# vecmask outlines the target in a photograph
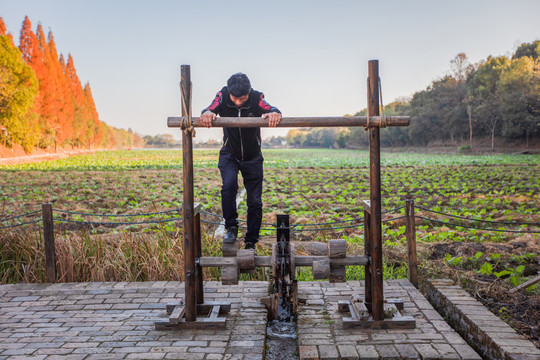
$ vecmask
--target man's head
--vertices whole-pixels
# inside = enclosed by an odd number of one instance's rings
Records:
[[[231,100],[236,106],[240,107],[248,100],[251,89],[251,85],[249,79],[245,74],[241,73],[236,73],[229,78],[227,82],[227,88],[229,92]]]

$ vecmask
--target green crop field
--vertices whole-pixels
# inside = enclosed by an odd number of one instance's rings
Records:
[[[59,242],[70,255],[71,265],[65,263],[65,280],[136,280],[182,278],[179,211],[182,197],[182,155],[180,151],[107,151],[59,160],[0,167],[0,217],[6,218],[39,210],[44,202],[53,202]],[[417,220],[417,239],[425,259],[437,252],[430,245],[425,250],[421,244],[491,243],[530,242],[538,237],[540,217],[540,156],[522,155],[500,155],[480,156],[382,153],[382,183],[383,233],[386,256],[395,255],[387,269],[389,277],[406,277],[404,221],[404,202],[408,197],[415,201],[417,216],[439,221]],[[264,211],[260,252],[268,253],[274,237],[273,224],[277,213],[291,214],[291,224],[299,225],[293,233],[293,240],[299,243],[298,250],[303,251],[302,243],[337,238],[347,238],[350,253],[361,253],[363,248],[362,200],[369,199],[369,178],[368,155],[365,150],[265,150]],[[39,224],[0,229],[2,240],[2,282],[43,280],[44,274],[38,265],[43,260],[32,255],[32,249],[42,249]],[[218,150],[195,150],[195,201],[203,205],[205,253],[209,255],[219,254],[219,243],[213,234],[220,215],[220,176],[217,167]],[[451,265],[463,265],[469,255],[461,258],[452,247],[436,255]],[[12,247],[19,241],[35,244],[28,248],[28,260]],[[40,216],[36,215],[1,222],[0,227],[16,225]],[[239,208],[239,218],[245,221],[247,206],[242,202]],[[100,271],[89,264],[92,259],[104,262]],[[477,271],[490,254],[482,252]],[[361,278],[363,273],[351,271],[349,278]],[[491,272],[507,270],[502,263]],[[308,272],[298,274],[301,279],[311,278]],[[527,247],[522,253],[535,253],[535,248]],[[208,277],[219,276],[219,272],[208,271]],[[483,221],[469,221],[455,216]]]
[[[53,202],[57,260],[59,281],[135,281],[183,279],[183,251],[181,231],[182,171],[182,153],[178,151],[110,151],[52,161],[0,167],[0,283],[45,282],[45,262],[40,209],[43,203]],[[408,273],[404,210],[405,199],[414,199],[420,284],[432,277],[450,277],[460,282],[496,313],[527,334],[540,317],[540,289],[534,286],[527,289],[526,296],[508,296],[509,289],[536,275],[540,269],[540,155],[491,155],[481,156],[383,152],[381,161],[384,279],[406,278]],[[265,172],[263,198],[263,229],[257,251],[261,255],[269,254],[275,238],[274,230],[275,214],[287,213],[291,215],[291,235],[298,253],[307,254],[310,241],[326,241],[333,238],[347,239],[349,254],[362,254],[364,246],[362,200],[369,199],[369,165],[367,151],[318,150],[264,150]],[[195,150],[194,155],[195,179],[195,201],[201,203],[204,209],[202,236],[204,256],[221,256],[220,241],[214,232],[220,220],[220,176],[217,166],[218,150]],[[348,280],[364,279],[363,267],[347,267]],[[268,272],[259,269],[256,274],[242,274],[242,279],[268,280]],[[312,280],[311,269],[297,268],[297,280]],[[219,279],[221,270],[205,268],[205,279]],[[239,207],[239,219],[245,221],[247,208],[244,200]]]

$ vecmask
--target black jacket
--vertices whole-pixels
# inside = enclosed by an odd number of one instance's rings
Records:
[[[217,94],[211,105],[201,112],[210,111],[223,117],[261,117],[264,113],[276,112],[281,113],[277,108],[272,106],[265,101],[264,94],[252,89],[246,102],[240,109],[231,101],[227,87],[225,85]],[[239,161],[248,161],[253,159],[261,153],[261,136],[260,127],[254,128],[223,128],[224,134],[223,143],[229,150]]]

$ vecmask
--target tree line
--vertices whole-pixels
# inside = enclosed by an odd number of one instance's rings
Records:
[[[58,55],[52,31],[46,37],[40,23],[33,32],[30,20],[27,16],[23,21],[18,48],[14,42],[13,37],[7,30],[4,21],[0,19],[0,143],[6,146],[21,145],[28,153],[37,147],[42,148],[72,147],[83,148],[105,148],[139,146],[144,144],[142,138],[131,130],[117,129],[99,120],[89,82],[82,86],[77,73],[72,56],[68,53],[67,62],[62,54]]]
[[[424,90],[416,92],[410,99],[396,101],[384,106],[384,115],[401,115],[410,116],[411,122],[410,127],[391,127],[381,132],[381,144],[388,146],[426,146],[433,141],[449,141],[474,145],[473,138],[488,137],[491,141],[491,147],[494,148],[496,138],[502,138],[521,142],[528,147],[531,138],[540,137],[540,41],[520,44],[511,58],[504,56],[490,57],[476,64],[471,64],[465,54],[461,53],[451,60],[449,73],[434,81]],[[305,128],[290,130],[286,137],[287,145],[299,147],[307,146],[328,147],[355,147],[368,145],[368,137],[362,128]],[[360,116],[368,114],[364,108],[354,116]]]

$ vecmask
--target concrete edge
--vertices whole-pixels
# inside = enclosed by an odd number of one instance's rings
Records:
[[[433,306],[445,319],[467,342],[474,349],[486,359],[495,360],[535,360],[540,359],[540,350],[536,348],[534,344],[523,336],[516,333],[516,331],[496,316],[459,286],[455,285],[453,281],[448,279],[428,279],[426,297]]]

